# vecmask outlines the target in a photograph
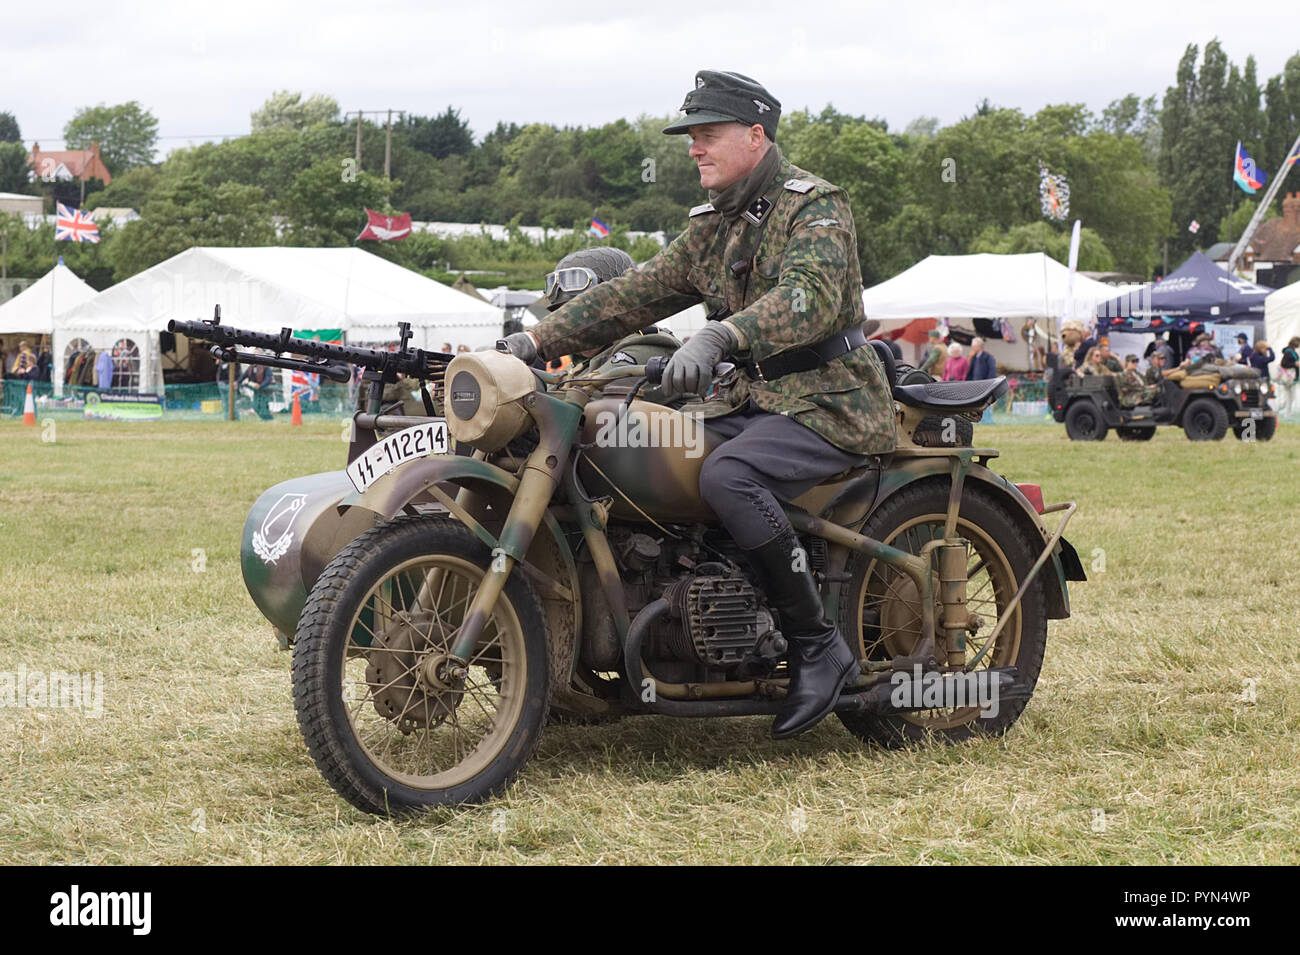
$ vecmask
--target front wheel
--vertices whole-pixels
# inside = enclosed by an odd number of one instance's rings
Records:
[[[545,619],[536,595],[521,574],[511,574],[470,657],[459,661],[449,654],[492,558],[487,548],[464,526],[446,517],[402,517],[366,531],[340,552],[319,576],[299,621],[293,659],[293,690],[298,722],[314,762],[329,784],[354,806],[371,813],[400,814],[427,807],[480,801],[505,789],[534,751],[544,724],[550,696]]]
[[[1229,425],[1228,413],[1220,402],[1211,398],[1204,398],[1193,401],[1184,411],[1183,420],[1183,428],[1188,439],[1193,441],[1222,440],[1226,435]]]
[[[1278,418],[1269,417],[1259,419],[1245,419],[1232,425],[1234,436],[1239,440],[1252,441],[1250,440],[1269,441],[1275,436]]]
[[[1044,590],[1041,575],[1031,584],[992,647],[987,638],[1037,558],[1037,551],[1010,511],[1011,504],[968,481],[962,495],[955,535],[969,542],[967,566],[967,606],[983,623],[966,641],[967,668],[1017,667],[1017,700],[1001,699],[995,713],[983,714],[977,706],[885,715],[837,713],[847,729],[862,739],[892,748],[919,741],[931,734],[949,741],[1003,733],[1019,718],[1035,685],[1044,659],[1047,627]],[[921,605],[915,583],[906,574],[879,560],[855,553],[846,567],[850,577],[840,604],[840,628],[860,659],[884,661],[914,653],[921,641]],[[924,480],[908,486],[891,496],[871,515],[860,533],[917,556],[928,541],[943,538],[950,484],[945,480]]]

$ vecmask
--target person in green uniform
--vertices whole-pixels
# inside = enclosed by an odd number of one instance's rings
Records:
[[[684,115],[663,132],[686,135],[709,201],[692,208],[687,229],[652,261],[589,290],[527,331],[504,338],[499,346],[525,361],[599,347],[697,303],[705,303],[710,321],[673,354],[663,376],[665,397],[707,393],[717,364],[730,359],[742,370],[719,397],[700,404],[700,414],[723,441],[706,459],[700,477],[700,493],[743,552],[779,618],[790,648],[791,680],[785,704],[773,723],[772,734],[780,739],[807,731],[832,710],[842,687],[858,673],[858,657],[825,612],[815,578],[781,505],[831,477],[896,447],[897,427],[891,391],[881,361],[866,343],[858,249],[848,198],[843,189],[789,163],[775,142],[781,103],[756,81],[738,73],[702,70],[681,106]]]

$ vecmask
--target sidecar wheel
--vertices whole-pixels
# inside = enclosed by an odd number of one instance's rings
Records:
[[[885,715],[837,713],[845,727],[861,739],[887,747],[901,747],[934,736],[953,743],[977,735],[1001,735],[1019,718],[1037,681],[1045,654],[1047,622],[1041,574],[1051,570],[1047,567],[1030,586],[993,647],[987,649],[974,668],[1016,666],[1018,699],[1001,699],[995,716],[984,717],[976,706]],[[968,667],[985,647],[990,633],[1038,555],[1008,509],[1010,505],[969,481],[963,491],[956,534],[969,542],[967,607],[984,620],[981,629],[967,638]],[[914,583],[905,574],[878,560],[855,553],[846,568],[851,577],[842,594],[839,624],[842,632],[860,658],[880,661],[913,653],[921,638],[920,604]],[[946,479],[919,481],[890,496],[870,517],[860,533],[913,554],[934,537],[942,537],[950,486]]]
[[[506,789],[536,748],[550,703],[546,622],[538,599],[522,574],[511,574],[462,676],[452,673],[458,662],[445,658],[492,558],[488,548],[463,525],[444,517],[401,517],[366,531],[335,557],[315,583],[299,622],[293,657],[293,690],[298,722],[312,758],[329,784],[352,804],[367,812],[396,815],[434,806],[479,802]]]

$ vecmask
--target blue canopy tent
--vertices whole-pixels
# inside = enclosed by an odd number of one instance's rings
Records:
[[[1264,320],[1264,298],[1274,290],[1248,281],[1226,272],[1201,252],[1196,252],[1176,270],[1163,279],[1099,304],[1096,311],[1098,332],[1147,332],[1163,330],[1186,331],[1192,323],[1227,323]]]

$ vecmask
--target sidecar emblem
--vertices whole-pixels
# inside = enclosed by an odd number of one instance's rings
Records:
[[[299,493],[285,493],[268,510],[259,530],[252,534],[252,546],[255,554],[268,564],[273,564],[288,551],[294,539],[291,529],[293,522],[300,510],[304,507],[306,495]]]

